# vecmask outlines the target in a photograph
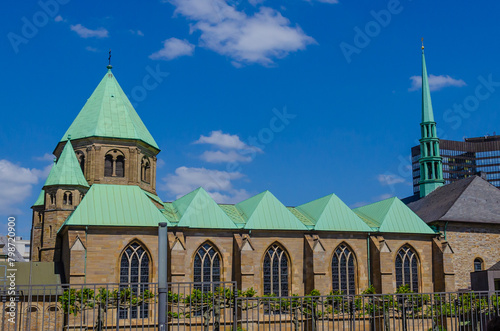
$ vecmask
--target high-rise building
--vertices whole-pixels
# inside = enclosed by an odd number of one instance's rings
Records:
[[[449,184],[458,180],[469,177],[476,174],[481,174],[488,182],[500,189],[500,135],[488,136],[470,138],[465,138],[464,141],[439,140],[439,153],[442,157],[442,167],[443,177],[445,184]],[[420,193],[421,167],[419,160],[421,157],[421,144],[411,148],[413,175],[413,192],[416,194]]]

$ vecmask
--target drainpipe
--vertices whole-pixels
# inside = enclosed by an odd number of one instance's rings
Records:
[[[87,238],[88,226],[86,226],[85,231],[85,246],[86,244],[85,251],[84,269],[84,284],[86,284],[86,275],[87,257],[87,251],[88,247]]]
[[[368,233],[367,240],[367,258],[368,264],[367,262],[368,270],[368,286],[371,286],[371,270],[370,266],[371,262],[370,255],[370,248],[369,243],[370,237],[370,233]]]
[[[447,234],[446,230],[447,232],[448,220],[445,224],[444,231],[444,235],[446,241],[447,239]]]

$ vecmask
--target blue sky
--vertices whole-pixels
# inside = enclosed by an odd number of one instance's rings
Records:
[[[334,192],[352,208],[392,196],[405,197],[412,194],[409,153],[419,137],[421,98],[419,84],[421,71],[420,38],[425,37],[426,60],[431,83],[433,107],[441,139],[454,139],[491,134],[498,130],[500,89],[498,2],[415,1],[294,1],[245,0],[100,1],[51,0],[23,1],[2,1],[0,36],[3,110],[0,125],[0,218],[15,216],[18,220],[18,233],[28,238],[31,218],[30,207],[40,191],[51,163],[53,149],[106,72],[108,49],[112,49],[113,72],[161,149],[157,178],[158,194],[165,200],[173,200],[202,184],[220,202],[236,202],[268,189],[287,205],[298,205]]]

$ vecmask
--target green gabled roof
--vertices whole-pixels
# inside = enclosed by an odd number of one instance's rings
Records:
[[[177,214],[180,215],[180,222],[176,225],[180,227],[201,228],[234,229],[236,226],[228,216],[204,189],[200,187],[192,192],[176,200],[172,204]]]
[[[365,221],[371,228],[378,228],[378,232],[406,233],[429,234],[435,234],[433,230],[409,208],[397,198],[393,197],[388,199],[365,206],[354,209],[353,211]]]
[[[88,183],[84,176],[71,143],[69,140],[68,140],[64,147],[64,148],[56,162],[53,166],[48,176],[44,186],[61,185],[65,185],[89,187]]]
[[[355,231],[370,232],[371,228],[362,220],[343,202],[334,194],[331,194],[324,197],[296,207],[300,211],[309,216],[315,222],[314,230],[332,231]]]
[[[281,230],[307,230],[307,227],[301,222],[269,191],[264,191],[264,192],[239,203],[236,206],[246,220],[245,229],[258,229]]]
[[[77,139],[89,137],[101,137],[131,139],[140,140],[152,146],[158,150],[159,148],[154,139],[149,132],[118,83],[110,69],[106,74],[92,94],[71,125],[64,135],[61,141],[65,141],[71,135],[71,139]]]
[[[78,206],[68,218],[61,228],[67,225],[96,226],[156,226],[161,222],[167,222],[167,220],[160,211],[138,186],[93,184]]]
[[[171,202],[164,202],[163,204],[164,208],[160,210],[162,213],[168,220],[172,225],[176,225],[179,221],[178,215],[177,215]]]
[[[37,198],[37,199],[33,205],[34,206],[40,206],[44,205],[44,201],[45,193],[43,189],[42,189],[40,193]]]

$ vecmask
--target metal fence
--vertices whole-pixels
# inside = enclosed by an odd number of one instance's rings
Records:
[[[169,283],[167,303],[168,330],[240,330],[312,330],[423,330],[465,330],[469,331],[486,330],[486,323],[495,316],[500,316],[500,292],[471,292],[415,294],[411,293],[381,295],[377,294],[271,297],[255,297],[252,292],[238,293],[235,282],[214,283]],[[0,292],[2,308],[1,331],[41,330],[45,331],[76,330],[158,330],[158,283],[141,283],[137,284],[107,284],[24,286],[18,286],[14,294],[6,289]]]

